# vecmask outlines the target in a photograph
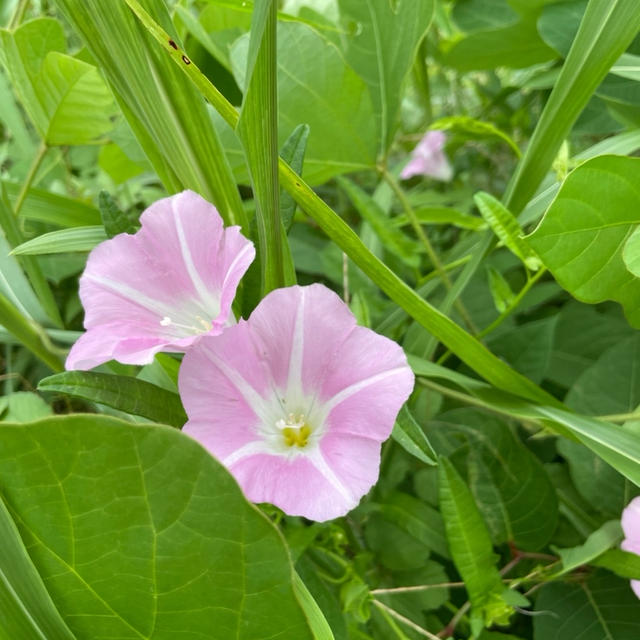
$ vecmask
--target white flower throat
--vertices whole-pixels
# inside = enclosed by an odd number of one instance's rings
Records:
[[[181,330],[186,331],[190,334],[201,334],[208,333],[212,328],[212,322],[205,320],[201,315],[196,315],[194,325],[189,325],[181,323],[175,322],[168,316],[164,316],[160,321],[160,325],[164,327],[174,327]]]

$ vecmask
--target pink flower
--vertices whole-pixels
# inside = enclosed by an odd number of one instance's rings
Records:
[[[621,548],[626,551],[640,555],[640,495],[632,500],[623,512],[621,522],[625,538],[622,543]],[[636,594],[640,599],[640,581],[636,580],[631,580],[631,586]]]
[[[453,174],[453,170],[443,150],[446,139],[444,132],[437,130],[427,132],[412,152],[410,161],[404,168],[400,175],[401,179],[407,179],[417,175],[422,175],[442,181],[451,181]]]
[[[223,221],[214,206],[192,191],[184,192],[155,202],[141,216],[142,228],[135,234],[120,234],[102,243],[92,250],[80,282],[80,297],[85,310],[85,326],[87,330],[74,345],[66,361],[66,369],[88,369],[112,359],[129,364],[147,364],[160,351],[182,352],[204,334],[213,335],[220,333],[229,319],[233,299],[240,280],[255,256],[253,244],[241,235],[239,227],[223,228]]]
[[[289,514],[322,521],[347,514],[378,479],[381,443],[390,436],[398,412],[413,388],[414,377],[401,348],[396,343],[356,324],[354,316],[336,294],[319,284],[303,287],[297,286],[275,290],[265,297],[247,320],[225,330],[221,336],[201,339],[184,357],[179,376],[180,393],[189,419],[183,430],[201,443],[231,471],[249,500],[275,504]]]

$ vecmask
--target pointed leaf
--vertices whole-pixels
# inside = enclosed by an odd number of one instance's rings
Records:
[[[35,255],[74,252],[88,252],[101,242],[108,239],[103,226],[89,226],[87,227],[76,227],[69,229],[63,229],[43,234],[19,245],[11,251],[11,255]]]
[[[130,377],[93,372],[77,371],[67,371],[42,379],[38,385],[38,389],[44,391],[58,392],[105,405],[127,413],[140,416],[152,421],[180,428],[186,423],[187,418],[178,395],[148,382]]]

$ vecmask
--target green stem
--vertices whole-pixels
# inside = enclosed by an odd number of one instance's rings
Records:
[[[46,143],[42,141],[39,146],[36,154],[23,183],[16,199],[13,209],[15,216],[18,216],[30,189],[34,182],[37,173],[48,150]]]
[[[17,4],[13,14],[8,25],[8,30],[13,30],[19,26],[23,19],[29,4],[29,0],[19,0]]]
[[[608,415],[594,416],[598,419],[608,422],[619,423],[625,422],[631,420],[640,420],[640,413],[634,412],[629,413],[615,414]]]
[[[440,278],[449,291],[452,289],[452,282],[438,255],[425,232],[412,206],[403,190],[393,175],[385,169],[382,174],[385,180],[389,185],[397,197],[401,204],[417,236],[423,245],[435,270],[438,274]],[[468,312],[462,303],[459,298],[455,300],[454,304],[470,331],[475,334],[477,330]]]
[[[529,277],[526,283],[505,310],[489,325],[479,333],[477,337],[480,338],[484,337],[497,328],[519,305],[524,297],[532,287],[542,276],[547,271],[543,266],[531,277]]]
[[[431,633],[418,625],[408,618],[399,613],[378,600],[373,599],[373,604],[380,609],[381,613],[385,613],[407,626],[420,635],[431,640],[439,640],[439,637]]]

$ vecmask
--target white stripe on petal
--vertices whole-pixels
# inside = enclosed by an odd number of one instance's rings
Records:
[[[334,408],[346,400],[362,390],[372,385],[382,381],[394,375],[407,372],[407,366],[401,366],[371,376],[349,386],[343,389],[324,403],[321,409],[324,420]]]
[[[257,416],[265,425],[269,424],[269,415],[265,400],[242,376],[237,370],[229,366],[209,349],[207,349],[207,356],[223,374],[236,388],[240,393],[244,399]]]
[[[305,457],[313,464],[313,465],[344,499],[350,504],[354,504],[354,497],[343,484],[328,465],[321,452],[319,449],[316,449]]]
[[[141,307],[157,315],[162,318],[172,312],[167,306],[148,296],[142,292],[120,281],[114,281],[109,278],[86,272],[83,277],[97,284],[101,285],[140,307]]]
[[[302,389],[302,372],[304,349],[304,320],[305,296],[306,290],[303,288],[299,288],[300,296],[300,301],[296,311],[295,324],[294,324],[288,374],[286,396],[289,399],[300,396]]]
[[[222,284],[222,288],[224,289],[227,283],[228,279],[232,276],[237,264],[243,259],[246,253],[253,249],[253,245],[248,243],[238,252],[232,262],[227,269],[224,280]]]
[[[198,295],[214,319],[219,314],[220,308],[220,301],[212,295],[202,280],[194,264],[192,255],[185,236],[184,230],[179,212],[177,208],[178,198],[171,198],[171,204],[174,214],[175,225],[180,247],[181,254],[189,276]]]
[[[255,440],[244,445],[223,459],[222,462],[226,467],[229,467],[240,460],[250,456],[262,454],[272,454],[273,452],[269,450],[267,444],[261,440]]]

